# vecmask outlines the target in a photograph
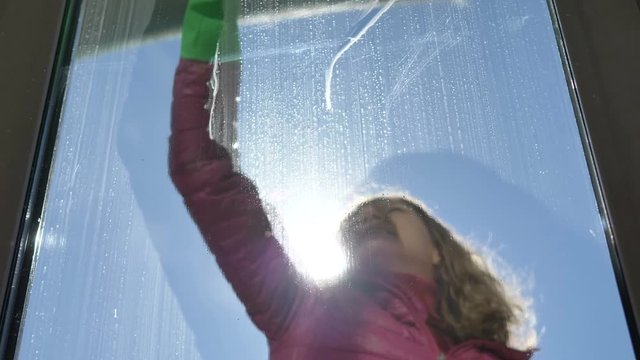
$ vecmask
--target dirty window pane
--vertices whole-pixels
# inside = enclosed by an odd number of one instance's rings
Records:
[[[535,359],[632,359],[632,350],[595,201],[546,1],[360,1],[346,2],[304,1],[270,2],[244,0],[239,7],[238,34],[242,63],[237,80],[237,124],[229,145],[240,169],[256,183],[277,236],[293,263],[309,284],[325,284],[348,271],[348,261],[335,240],[337,227],[348,206],[360,198],[385,191],[405,192],[420,200],[488,260],[507,284],[518,285],[529,306],[528,328],[521,339],[540,348]],[[84,1],[43,215],[18,350],[19,359],[267,359],[268,342],[252,322],[217,265],[169,177],[167,161],[173,78],[180,54],[180,33],[148,30],[158,24],[153,12],[166,4],[150,1]]]

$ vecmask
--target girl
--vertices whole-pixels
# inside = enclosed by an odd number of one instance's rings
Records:
[[[278,241],[274,238],[256,189],[249,179],[234,170],[230,153],[218,142],[209,138],[209,110],[204,108],[210,96],[208,83],[217,64],[209,65],[210,59],[216,55],[212,40],[221,30],[223,6],[219,0],[191,0],[188,6],[183,32],[182,55],[174,79],[169,164],[171,177],[216,260],[255,324],[267,336],[271,359],[424,359],[428,360],[445,359],[513,360],[530,358],[531,353],[508,348],[509,328],[516,320],[517,308],[507,299],[500,283],[491,273],[475,262],[470,251],[460,244],[448,229],[432,216],[416,201],[403,197],[376,197],[360,203],[344,220],[341,227],[342,239],[351,259],[351,269],[339,283],[327,288],[320,288],[305,281],[295,270]],[[238,62],[221,65],[220,72],[237,74]],[[216,107],[221,104],[221,93],[213,92]]]

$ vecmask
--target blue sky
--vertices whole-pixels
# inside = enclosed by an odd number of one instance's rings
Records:
[[[301,269],[318,274],[340,266],[328,247],[341,211],[356,197],[384,188],[402,189],[419,198],[473,244],[498,254],[522,281],[534,303],[540,339],[538,359],[629,359],[633,356],[555,39],[545,1],[506,2],[469,1],[464,5],[411,3],[394,5],[336,64],[331,90],[333,111],[325,109],[325,72],[333,56],[361,23],[364,9],[241,27],[243,54],[239,118],[239,145],[242,169],[258,183],[264,200],[274,206],[286,229],[286,244]],[[114,358],[241,359],[266,358],[266,342],[251,324],[207,251],[165,172],[171,84],[180,45],[175,37],[76,61],[72,69],[65,105],[20,348],[20,359]]]

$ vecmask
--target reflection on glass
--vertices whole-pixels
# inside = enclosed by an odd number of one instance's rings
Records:
[[[465,316],[492,314],[500,320],[478,321],[473,331],[460,326],[463,303],[445,299],[442,284],[474,287],[473,274],[495,285],[490,275],[474,267],[457,281],[444,281],[442,267],[485,263],[505,287],[506,299],[523,305],[508,346],[524,348],[537,342],[536,359],[633,358],[545,1],[521,1],[497,4],[485,1],[225,2],[207,14],[220,21],[202,51],[218,60],[217,92],[205,111],[213,66],[182,66],[194,86],[173,118],[193,112],[186,127],[169,129],[175,68],[188,36],[146,39],[143,32],[154,10],[147,3],[87,0],[83,3],[82,21],[67,91],[20,340],[19,357],[57,359],[93,358],[267,359],[270,341],[274,357],[288,358],[291,351],[336,358],[341,348],[389,358],[434,357],[450,349],[447,359],[477,350],[481,344],[463,340],[493,338],[486,356],[512,358],[526,355],[506,349],[505,325],[509,317],[494,291],[474,298],[497,300],[464,312]],[[167,173],[168,152],[179,161],[171,174],[186,200],[186,207]],[[475,253],[467,263],[464,253],[448,256],[458,241]],[[114,45],[104,39],[113,32],[126,42]],[[247,177],[230,173],[229,160]],[[401,196],[400,200],[374,200],[380,195]],[[181,141],[175,132],[193,132]],[[228,152],[208,140],[211,134]],[[608,332],[593,331],[594,323]],[[267,340],[258,328],[274,336]],[[461,299],[460,289],[449,298]],[[211,156],[222,161],[207,164]]]

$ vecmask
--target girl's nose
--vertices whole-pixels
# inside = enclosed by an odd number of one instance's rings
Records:
[[[361,219],[365,221],[368,220],[384,220],[386,217],[386,212],[383,208],[382,206],[378,206],[374,204],[370,204],[370,205],[364,207],[361,212]]]

